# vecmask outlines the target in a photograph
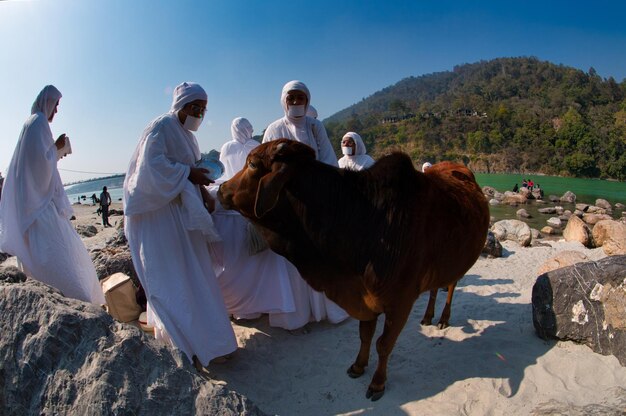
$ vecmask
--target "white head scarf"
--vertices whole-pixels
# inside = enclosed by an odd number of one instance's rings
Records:
[[[198,84],[194,82],[183,82],[174,89],[173,97],[173,101],[171,107],[170,112],[176,112],[180,110],[187,104],[196,100],[208,100],[208,97],[204,89]]]
[[[62,95],[58,89],[52,85],[46,85],[41,91],[38,95],[33,104],[31,108],[31,115],[39,112],[43,113],[46,117],[46,119],[49,119]]]
[[[69,219],[73,212],[62,183],[57,167],[57,151],[48,119],[62,94],[54,87],[49,85],[40,92],[31,109],[32,114],[25,122],[14,152],[3,187],[3,194],[0,203],[0,250],[24,258],[28,257],[22,236],[52,201],[60,215]]]
[[[253,128],[250,122],[245,118],[241,117],[237,117],[232,121],[231,126],[231,134],[233,139],[242,144],[245,144],[248,140],[252,139]]]
[[[310,117],[317,119],[318,117],[318,113],[315,107],[309,104],[306,114],[309,118]]]
[[[288,116],[288,110],[286,99],[289,91],[300,91],[305,93],[307,98],[307,102],[305,105],[305,114],[308,109],[311,98],[310,92],[306,85],[302,82],[297,80],[293,80],[285,84],[282,90],[281,97],[281,104],[284,110],[286,118],[291,122],[297,125],[299,125],[306,121],[306,116],[297,118]]]
[[[253,128],[249,121],[241,116],[232,120],[231,129],[232,139],[224,144],[220,151],[220,160],[225,168],[224,175],[216,182],[222,182],[231,178],[242,169],[245,164],[246,159],[251,150],[258,146],[258,142],[252,139]]]
[[[349,132],[344,135],[342,139],[348,137],[352,138],[354,141],[356,146],[354,155],[346,155],[338,161],[340,168],[348,168],[354,170],[360,170],[365,169],[374,164],[374,160],[370,156],[366,154],[366,149],[363,141],[360,135],[354,132]]]
[[[425,172],[428,168],[432,167],[432,164],[429,162],[425,162],[422,166],[422,172]]]

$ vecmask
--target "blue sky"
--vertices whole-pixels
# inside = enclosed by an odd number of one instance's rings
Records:
[[[59,162],[62,179],[66,182],[124,172],[144,126],[170,108],[172,87],[183,81],[199,81],[209,95],[207,116],[197,135],[201,150],[218,149],[230,138],[230,121],[239,115],[248,118],[259,135],[270,122],[283,115],[279,100],[283,84],[295,78],[307,83],[321,120],[406,77],[450,70],[456,65],[501,57],[530,56],[587,71],[592,66],[602,78],[614,77],[620,83],[626,76],[626,3],[619,1],[516,1],[327,1],[217,0],[203,1],[171,0],[44,0],[0,2],[0,171],[6,172],[20,131],[36,95],[45,84],[54,84],[64,94],[52,127],[53,134],[68,133],[75,153]]]

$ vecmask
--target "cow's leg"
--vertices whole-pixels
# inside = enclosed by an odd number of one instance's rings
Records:
[[[435,289],[430,291],[429,301],[423,318],[421,322],[422,325],[432,325],[432,320],[434,316],[434,313],[435,305],[437,297],[438,289]]]
[[[442,329],[449,326],[449,321],[451,310],[451,304],[455,287],[456,287],[456,282],[449,285],[448,288],[446,303],[441,315],[438,325],[438,328]]]
[[[377,318],[369,321],[360,321],[359,326],[359,332],[361,344],[359,352],[355,361],[349,368],[347,372],[350,377],[355,378],[360,377],[364,372],[365,368],[368,364],[372,339],[377,325]]]
[[[380,399],[384,394],[386,378],[388,359],[400,333],[405,325],[411,310],[413,302],[405,302],[403,306],[401,301],[400,306],[396,309],[385,313],[385,324],[383,332],[376,342],[376,347],[378,354],[378,364],[365,396],[373,401]]]

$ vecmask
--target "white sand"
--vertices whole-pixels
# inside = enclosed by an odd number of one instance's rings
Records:
[[[589,405],[600,405],[626,410],[626,370],[615,357],[596,354],[588,347],[568,342],[546,342],[537,337],[532,323],[531,294],[537,271],[544,261],[564,250],[582,251],[593,261],[605,256],[601,249],[588,250],[578,243],[550,242],[553,247],[523,248],[514,243],[505,242],[505,257],[494,259],[481,258],[459,283],[452,306],[451,327],[441,331],[434,326],[422,327],[420,323],[427,301],[427,294],[419,298],[390,358],[386,393],[378,402],[371,402],[364,396],[377,361],[373,351],[365,375],[358,379],[350,379],[345,372],[356,356],[359,347],[358,322],[352,319],[339,325],[311,324],[310,334],[294,336],[282,330],[269,327],[265,317],[248,325],[234,325],[241,350],[226,364],[209,366],[212,376],[238,392],[247,396],[267,413],[285,415],[487,415],[588,414],[582,407]],[[438,299],[437,320],[445,299],[443,292]],[[382,320],[379,320],[378,335],[382,329]]]
[[[386,394],[375,403],[364,397],[377,361],[374,347],[365,375],[357,379],[350,379],[345,372],[356,356],[359,347],[358,322],[351,319],[339,325],[320,323],[310,324],[310,334],[293,335],[283,330],[269,327],[266,317],[246,324],[234,324],[240,350],[226,364],[210,364],[211,377],[253,400],[267,414],[306,416],[311,415],[479,415],[589,414],[588,405],[605,406],[609,409],[626,411],[626,370],[615,357],[597,354],[587,347],[569,342],[544,341],[536,336],[532,322],[531,293],[538,269],[545,261],[563,250],[578,250],[594,261],[605,256],[601,249],[586,250],[581,244],[552,241],[549,247],[523,248],[513,242],[504,242],[505,256],[497,259],[480,258],[458,285],[452,307],[451,327],[441,331],[434,326],[422,327],[420,323],[427,301],[427,294],[419,298],[390,358]],[[100,231],[95,237],[83,239],[88,247],[100,246],[115,232],[114,228],[103,229],[93,206],[75,206],[78,224],[94,224]],[[437,321],[445,298],[443,293],[439,296],[436,314]],[[113,224],[122,217],[114,217],[109,220]],[[380,320],[376,338],[383,328]]]

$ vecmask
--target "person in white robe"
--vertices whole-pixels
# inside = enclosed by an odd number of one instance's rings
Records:
[[[203,88],[196,83],[186,82],[175,87],[170,111],[152,121],[145,129],[131,159],[125,179],[123,199],[125,219],[125,232],[136,272],[145,291],[148,303],[148,324],[154,326],[156,338],[170,343],[186,354],[196,367],[208,365],[211,360],[219,360],[236,350],[237,344],[215,275],[208,247],[209,243],[219,239],[208,210],[213,201],[204,187],[213,183],[206,175],[208,170],[194,166],[202,157],[193,131],[198,130],[206,111],[207,95]]]
[[[59,289],[66,296],[99,305],[106,303],[94,266],[85,246],[69,220],[73,215],[73,210],[66,194],[57,168],[58,150],[63,148],[69,139],[63,133],[55,142],[49,124],[54,119],[61,96],[60,91],[51,84],[42,89],[31,108],[31,116],[26,120],[17,143],[7,174],[0,203],[0,251],[16,256],[21,267],[28,276]]]
[[[339,168],[355,170],[362,170],[368,168],[374,164],[374,159],[367,155],[364,143],[360,135],[354,132],[348,132],[343,137],[341,143],[342,152],[344,156],[338,160]]]
[[[306,115],[311,99],[310,91],[303,82],[295,80],[285,84],[282,90],[280,99],[285,116],[271,123],[264,132],[263,143],[281,138],[285,138],[297,141],[312,147],[318,161],[337,167],[337,158],[328,138],[325,128],[321,121]],[[347,313],[323,294],[314,290],[304,281],[295,267],[291,263],[287,262],[296,310],[290,313],[274,314],[270,315],[270,325],[291,330],[297,329],[302,327],[311,321],[321,321],[325,319],[332,323],[340,323],[348,317]]]
[[[237,319],[257,319],[264,313],[271,314],[275,313],[294,312],[295,308],[285,259],[267,248],[257,253],[252,253],[249,240],[250,226],[249,221],[236,211],[223,209],[217,200],[216,209],[213,214],[214,223],[223,240],[216,244],[221,246],[221,269],[217,276],[228,313]],[[248,153],[260,144],[253,139],[253,127],[246,118],[238,117],[231,122],[232,139],[221,146],[220,159],[225,168],[224,175],[216,181],[216,185],[209,188],[212,195],[217,191],[219,184],[231,178],[244,167]]]

